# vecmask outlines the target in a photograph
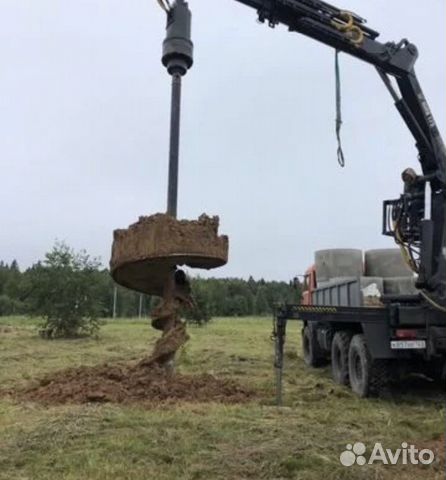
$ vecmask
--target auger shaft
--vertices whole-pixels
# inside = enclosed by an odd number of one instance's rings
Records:
[[[178,205],[179,148],[180,142],[181,98],[182,78],[193,64],[193,44],[191,40],[191,13],[185,0],[177,0],[167,12],[167,29],[166,38],[163,43],[163,52],[162,61],[172,78],[170,137],[169,160],[168,187],[167,213],[175,218],[177,217]]]

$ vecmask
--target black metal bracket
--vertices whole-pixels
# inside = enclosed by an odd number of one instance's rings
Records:
[[[272,338],[274,342],[274,363],[276,386],[276,402],[277,406],[283,406],[283,382],[284,360],[284,349],[286,337],[286,332],[288,320],[295,320],[313,322],[321,321],[328,322],[358,323],[358,317],[361,317],[361,323],[375,325],[391,323],[393,312],[391,308],[372,308],[350,307],[326,306],[316,306],[293,304],[282,304],[275,307],[273,322],[273,331]]]
[[[283,378],[284,356],[284,347],[286,335],[287,319],[281,316],[274,316],[274,330],[273,334],[275,346],[275,359],[274,363],[276,378],[276,400],[277,406],[282,406],[283,402]]]

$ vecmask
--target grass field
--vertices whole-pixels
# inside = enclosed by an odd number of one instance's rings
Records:
[[[269,319],[217,319],[205,328],[190,328],[192,338],[179,357],[179,369],[185,373],[209,372],[219,376],[229,376],[259,391],[259,399],[248,404],[232,405],[185,403],[150,409],[109,404],[84,406],[74,405],[48,408],[34,404],[19,404],[7,398],[0,398],[0,479],[61,480],[81,480],[130,479],[134,480],[243,479],[297,479],[301,480],[358,479],[444,479],[444,467],[437,463],[428,467],[371,465],[346,468],[340,465],[339,456],[348,443],[361,441],[370,446],[379,441],[387,448],[397,449],[403,441],[425,447],[440,438],[445,431],[444,404],[438,394],[419,391],[384,400],[358,400],[346,389],[332,385],[328,369],[308,370],[303,365],[300,348],[300,326],[296,323],[290,326],[286,346],[285,407],[274,407],[273,346],[270,338],[271,324]],[[20,318],[0,318],[0,380],[2,389],[16,388],[47,373],[68,367],[138,359],[149,350],[156,336],[145,321],[114,321],[106,324],[98,340],[44,341],[36,335],[36,327],[31,321]]]

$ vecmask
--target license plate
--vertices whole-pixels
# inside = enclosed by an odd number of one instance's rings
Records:
[[[422,349],[426,349],[426,341],[424,340],[415,340],[413,341],[392,341],[391,344],[391,349],[396,350]]]

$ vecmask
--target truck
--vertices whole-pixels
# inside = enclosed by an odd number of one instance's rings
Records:
[[[331,363],[332,378],[336,384],[350,385],[353,391],[361,397],[382,393],[388,386],[390,380],[409,373],[420,373],[436,380],[443,380],[446,373],[445,365],[446,339],[444,335],[444,320],[438,317],[438,322],[430,322],[426,317],[418,316],[400,321],[392,317],[390,307],[395,311],[395,304],[416,306],[420,302],[416,276],[405,262],[398,249],[371,250],[366,252],[350,249],[332,249],[315,252],[315,263],[305,272],[301,302],[297,307],[304,321],[302,336],[302,348],[304,361],[307,366],[315,368]]]
[[[405,38],[398,41],[381,41],[379,32],[368,25],[366,19],[354,12],[340,8],[321,0],[235,0],[257,12],[259,22],[271,27],[284,26],[291,32],[304,35],[333,49],[336,61],[337,105],[336,131],[339,163],[344,165],[340,133],[342,123],[338,56],[343,53],[366,63],[378,74],[414,140],[421,172],[408,168],[402,172],[403,192],[397,197],[383,202],[382,232],[396,243],[405,266],[410,271],[403,280],[391,281],[377,269],[375,282],[367,284],[370,270],[386,264],[382,252],[365,256],[354,254],[355,259],[361,258],[360,269],[353,275],[343,276],[344,263],[351,266],[352,256],[331,262],[332,272],[324,281],[320,263],[309,274],[309,285],[301,303],[278,305],[274,317],[275,359],[277,378],[277,401],[281,404],[282,394],[283,352],[288,320],[303,320],[303,339],[306,362],[314,367],[331,358],[334,381],[349,385],[361,398],[379,392],[396,369],[423,369],[431,373],[442,370],[446,361],[446,148],[415,70],[419,52],[415,44]],[[166,12],[168,37],[164,51],[163,61],[173,75],[173,104],[179,106],[181,78],[192,64],[191,15],[186,0],[157,0]],[[172,186],[176,185],[178,135],[174,135],[171,176]],[[173,108],[172,124],[178,126],[179,108]],[[318,140],[319,132],[315,131],[313,142]],[[373,296],[376,305],[368,304]]]
[[[343,261],[351,265],[352,257],[332,262],[333,272],[327,279],[321,278],[318,265],[308,273],[308,286],[302,300],[295,304],[278,305],[274,315],[275,361],[278,405],[282,402],[283,355],[287,322],[291,320],[303,320],[303,345],[305,362],[313,368],[331,360],[334,382],[350,386],[357,395],[365,397],[381,393],[400,371],[423,371],[434,378],[444,376],[446,360],[446,148],[417,76],[415,67],[419,54],[417,47],[407,39],[382,42],[378,31],[370,27],[360,15],[319,0],[236,0],[257,10],[259,21],[273,27],[283,25],[293,32],[307,36],[334,49],[336,58],[341,52],[370,64],[389,92],[397,110],[414,139],[421,173],[407,167],[402,173],[403,192],[400,197],[383,201],[382,220],[382,234],[393,239],[402,258],[396,264],[395,253],[369,252],[355,275],[342,275]],[[392,265],[398,270],[403,263],[406,270],[405,280],[397,280],[399,272],[389,272],[389,276],[375,272],[377,279],[369,285],[366,265],[376,270],[377,265],[386,266],[386,255],[394,259]],[[337,134],[339,143],[338,158],[343,165],[343,156],[339,133],[342,120],[339,110],[340,99],[338,94]],[[374,295],[375,304],[365,301],[364,288],[369,292],[378,291],[380,295]]]

